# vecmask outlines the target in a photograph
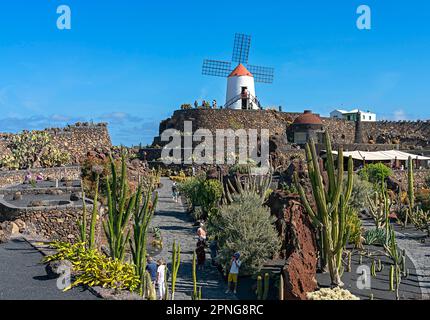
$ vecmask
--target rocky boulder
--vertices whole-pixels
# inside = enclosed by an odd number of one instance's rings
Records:
[[[49,279],[53,279],[57,278],[67,270],[73,271],[72,270],[72,264],[70,261],[66,260],[61,260],[63,261],[52,261],[46,264],[45,269],[45,270]]]
[[[282,239],[281,256],[286,261],[283,269],[284,281],[284,298],[291,300],[306,300],[306,292],[313,292],[317,287],[316,275],[317,267],[317,248],[315,234],[315,230],[305,210],[301,204],[298,195],[291,194],[287,194],[281,191],[277,191],[272,193],[267,203],[271,210],[272,215],[276,217],[276,226]]]

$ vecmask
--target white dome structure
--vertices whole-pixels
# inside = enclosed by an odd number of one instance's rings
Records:
[[[241,63],[229,74],[227,81],[227,88],[225,108],[234,109],[256,110],[260,109],[259,103],[256,98],[255,91],[254,77]]]

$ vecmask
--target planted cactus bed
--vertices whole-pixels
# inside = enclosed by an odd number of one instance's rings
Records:
[[[395,292],[389,290],[390,285],[389,283],[390,261],[383,253],[383,248],[376,246],[367,246],[364,248],[372,254],[372,258],[364,256],[362,258],[362,264],[360,264],[360,257],[358,252],[354,252],[351,259],[351,272],[343,272],[342,279],[345,285],[343,288],[348,290],[353,294],[363,300],[369,300],[373,294],[373,300],[395,300],[396,298]],[[418,280],[417,273],[413,264],[408,257],[406,260],[406,266],[409,271],[409,276],[401,281],[399,292],[400,300],[414,300],[421,299],[421,291]],[[371,277],[371,289],[359,289],[357,286],[357,279],[361,276],[357,272],[357,268],[361,265],[365,265],[371,268],[373,257],[377,262],[379,258],[383,267],[382,272],[376,272],[376,277]],[[330,287],[330,275],[327,273],[317,273],[317,280],[320,287]]]

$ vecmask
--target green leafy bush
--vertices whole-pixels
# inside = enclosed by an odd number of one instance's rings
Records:
[[[273,224],[274,220],[270,213],[269,208],[261,205],[260,198],[254,194],[245,194],[241,196],[237,196],[232,204],[221,206],[219,213],[210,217],[208,225],[208,229],[218,236],[218,241],[220,249],[219,254],[219,261],[222,265],[227,266],[231,260],[231,256],[236,252],[240,252],[242,261],[241,274],[254,274],[260,271],[263,266],[264,262],[271,258],[280,249],[280,241],[276,230]]]
[[[193,212],[196,207],[201,207],[202,212],[201,213],[202,217],[206,217],[213,211],[217,208],[219,202],[222,196],[223,190],[221,183],[217,180],[212,180],[214,179],[207,180],[205,176],[199,176],[195,177],[192,177],[179,184],[179,191],[185,196],[189,203]]]
[[[135,269],[134,265],[122,262],[116,259],[109,258],[98,251],[94,249],[88,249],[85,243],[80,243],[72,244],[68,243],[56,242],[49,245],[58,251],[56,254],[44,258],[42,262],[68,260],[72,263],[75,279],[71,286],[63,290],[66,291],[78,285],[101,286],[105,288],[122,289],[133,291],[137,289],[140,283],[139,278],[135,273]]]
[[[375,184],[379,184],[383,181],[384,181],[389,177],[393,175],[393,170],[382,163],[376,163],[374,164],[369,164],[365,166],[362,170],[360,170],[359,174],[362,179],[372,183]]]
[[[362,233],[362,223],[356,212],[352,209],[348,214],[346,220],[347,228],[349,228],[349,240],[348,238],[349,243],[353,244],[357,247],[361,247]]]
[[[191,210],[195,207],[200,205],[200,198],[199,200],[200,192],[200,187],[202,183],[206,180],[206,176],[204,175],[198,175],[194,177],[191,177],[180,183],[178,185],[179,192],[186,198],[188,203]]]
[[[354,176],[352,193],[350,199],[349,204],[356,212],[360,212],[367,208],[366,203],[367,196],[374,193],[373,186],[370,182],[361,178],[359,175]],[[346,177],[344,183],[346,186]]]

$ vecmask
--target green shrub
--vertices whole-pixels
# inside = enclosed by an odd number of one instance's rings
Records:
[[[179,184],[178,188],[181,193],[185,196],[188,201],[190,205],[190,209],[194,211],[195,207],[201,207],[201,216],[204,217],[208,216],[217,206],[222,196],[223,190],[221,183],[217,180],[206,180],[206,176],[199,176],[195,177],[192,177]]]
[[[216,208],[222,196],[223,192],[223,188],[220,181],[211,179],[212,180],[207,180],[202,183],[200,187],[199,194],[199,200],[203,210],[204,214],[211,214],[212,210]]]
[[[353,244],[357,247],[361,247],[362,229],[362,223],[356,212],[352,209],[347,216],[346,220],[347,228],[349,228],[349,240],[348,238],[349,243]]]
[[[191,177],[180,183],[178,185],[179,192],[186,198],[188,203],[190,207],[190,209],[192,209],[197,206],[199,206],[200,187],[202,183],[206,180],[206,176],[204,175],[199,175],[195,177]]]
[[[222,206],[217,214],[212,215],[209,220],[208,228],[213,234],[218,236],[218,241],[220,249],[219,254],[219,261],[222,265],[227,266],[231,260],[231,256],[236,252],[240,252],[242,261],[241,274],[254,274],[260,271],[263,266],[264,262],[271,258],[280,248],[280,241],[276,230],[273,224],[274,220],[270,213],[269,208],[261,205],[261,200],[257,195],[251,194],[244,195],[235,197],[235,201],[231,204]]]
[[[350,199],[349,204],[356,212],[360,212],[366,209],[367,208],[366,203],[367,196],[373,194],[374,191],[371,183],[363,179],[359,176],[354,176],[352,193]],[[344,183],[346,184],[346,178]]]
[[[365,166],[362,170],[360,170],[359,174],[362,179],[372,183],[375,184],[380,184],[382,180],[383,181],[384,181],[389,177],[393,175],[393,170],[382,163],[376,163],[374,164],[369,164]]]

